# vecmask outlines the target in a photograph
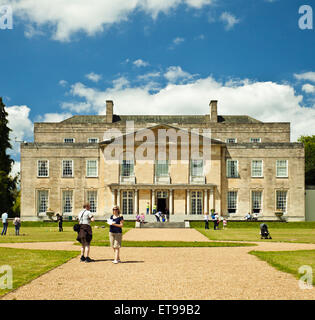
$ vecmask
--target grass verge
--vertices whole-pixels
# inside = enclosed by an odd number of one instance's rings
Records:
[[[250,251],[249,253],[253,255],[266,262],[275,268],[283,272],[286,272],[292,274],[299,279],[302,275],[298,271],[301,266],[310,266],[314,271],[315,265],[315,250],[298,250],[296,251]],[[313,278],[313,285],[315,285],[315,281]]]
[[[269,231],[272,237],[272,240],[261,240],[260,234],[260,230],[259,226],[256,228],[229,228],[222,230],[215,230],[211,229],[209,230],[205,230],[203,225],[203,228],[194,228],[198,231],[207,237],[208,239],[216,241],[255,241],[259,242],[261,241],[276,242],[299,243],[315,243],[315,229],[301,228],[273,228],[269,227]]]
[[[58,251],[18,249],[10,248],[0,248],[0,266],[9,265],[13,271],[13,289],[0,289],[0,297],[9,292],[33,280],[43,274],[51,270],[77,256],[79,253],[75,251]]]

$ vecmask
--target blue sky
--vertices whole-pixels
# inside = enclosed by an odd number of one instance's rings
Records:
[[[315,71],[314,60],[315,30],[300,30],[298,25],[300,5],[315,5],[313,0],[168,0],[92,1],[0,0],[0,5],[10,5],[13,9],[13,30],[0,30],[0,62],[1,68],[0,91],[8,110],[13,134],[17,139],[32,140],[33,121],[58,121],[75,114],[103,114],[106,99],[114,99],[116,113],[207,114],[210,99],[219,99],[219,114],[248,114],[264,121],[292,121],[292,138],[293,142],[300,134],[315,134]],[[14,157],[18,160],[18,149],[15,145]]]

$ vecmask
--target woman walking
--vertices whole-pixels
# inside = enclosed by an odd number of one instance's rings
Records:
[[[83,262],[92,262],[93,260],[89,258],[90,248],[90,243],[92,239],[92,229],[90,225],[91,220],[92,222],[94,221],[94,217],[92,213],[90,211],[90,203],[89,205],[88,203],[83,206],[83,210],[79,213],[78,218],[80,226],[80,231],[79,229],[77,240],[82,244],[80,261]]]
[[[123,218],[120,214],[120,211],[118,206],[114,206],[116,207],[113,207],[113,215],[111,216],[109,221],[110,227],[109,235],[111,247],[113,248],[114,252],[114,259],[113,263],[116,264],[120,262],[120,252],[122,237]]]

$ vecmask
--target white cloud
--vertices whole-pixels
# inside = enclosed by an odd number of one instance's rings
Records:
[[[86,100],[86,103],[92,105],[95,112],[99,114],[105,114],[105,101],[109,99],[114,101],[116,114],[143,114],[145,109],[145,114],[209,114],[209,101],[216,98],[219,102],[219,114],[226,115],[248,115],[262,121],[271,122],[291,122],[292,140],[294,141],[301,135],[315,134],[315,108],[305,108],[302,103],[304,97],[296,94],[294,88],[287,84],[280,84],[273,82],[254,82],[247,79],[239,81],[220,82],[209,76],[205,78],[195,78],[184,84],[171,82],[152,93],[147,86],[131,87],[130,82],[125,78],[121,78],[113,82],[113,86],[102,91],[97,89],[87,87],[80,83],[73,84],[71,91],[72,95]]]
[[[240,20],[238,19],[232,14],[228,12],[223,12],[221,16],[220,15],[220,20],[225,23],[225,29],[227,30],[231,30],[234,26],[240,22]]]
[[[150,72],[148,73],[143,75],[139,75],[137,78],[140,80],[148,80],[152,78],[156,78],[160,77],[161,73],[160,75],[160,72]]]
[[[315,86],[310,84],[305,84],[304,86],[303,84],[302,90],[306,93],[315,93]]]
[[[181,37],[176,37],[173,41],[173,43],[174,45],[178,45],[183,42],[185,41],[185,39]]]
[[[72,35],[82,31],[90,36],[103,31],[107,28],[116,23],[128,20],[129,16],[136,11],[142,11],[149,15],[155,20],[160,13],[166,14],[171,11],[184,4],[188,8],[201,9],[205,6],[212,4],[213,0],[117,0],[113,1],[109,0],[78,0],[74,1],[56,0],[0,0],[0,5],[12,5],[15,16],[25,21],[28,27],[26,32],[27,36],[31,36],[40,33],[44,27],[49,27],[53,35],[53,39],[60,41],[69,41]]]
[[[149,65],[149,63],[142,60],[142,59],[138,59],[134,61],[133,64],[137,67],[145,67]]]
[[[68,82],[65,80],[60,80],[59,83],[60,86],[65,87],[67,86]]]
[[[80,102],[63,102],[61,105],[62,109],[67,109],[73,112],[78,112],[76,113],[85,112],[89,112],[91,108],[91,104],[90,103]]]
[[[192,77],[192,75],[187,72],[183,71],[181,67],[179,66],[170,66],[164,76],[169,82],[175,82],[181,79],[183,80],[186,79],[191,79]]]
[[[96,84],[102,77],[102,76],[93,72],[90,73],[86,75],[87,76],[85,77],[91,81],[95,82]]]
[[[14,162],[11,168],[10,176],[14,178],[19,172],[20,174],[20,162],[18,161],[14,161]]]
[[[73,115],[69,113],[45,113],[47,114],[37,116],[36,121],[39,122],[60,122],[66,119],[71,117]]]
[[[308,81],[315,82],[315,72],[305,72],[307,73],[295,74],[294,73],[294,77],[298,80],[303,80]]]
[[[7,106],[5,109],[8,114],[8,125],[12,131],[10,132],[10,136],[12,148],[10,152],[13,156],[17,156],[19,153],[19,148],[20,142],[14,142],[17,141],[22,141],[31,139],[33,135],[33,123],[29,118],[30,108],[24,105],[20,106]]]

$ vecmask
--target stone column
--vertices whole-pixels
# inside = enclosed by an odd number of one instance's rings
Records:
[[[117,206],[119,206],[121,212],[122,210],[121,211],[122,207],[121,209],[120,198],[120,194],[121,192],[119,188],[117,191]]]
[[[115,190],[113,190],[115,189],[111,190],[112,194],[112,206],[113,208],[116,204],[115,199]]]
[[[173,190],[171,189],[168,191],[170,192],[169,195],[169,214],[172,215],[173,213]]]
[[[187,192],[186,199],[187,210],[186,211],[186,215],[189,215],[190,213],[190,190],[185,191]]]
[[[135,192],[135,214],[138,214],[138,191],[136,188],[134,192]]]
[[[151,215],[153,212],[153,207],[155,203],[155,190],[153,189],[151,190],[152,196],[152,198],[150,211]]]
[[[204,192],[204,213],[207,213],[208,211],[208,189],[205,189]]]
[[[210,190],[210,211],[213,209],[215,209],[215,187],[212,187],[214,188]]]

